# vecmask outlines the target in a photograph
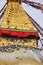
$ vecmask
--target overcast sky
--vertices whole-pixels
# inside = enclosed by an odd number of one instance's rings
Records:
[[[32,1],[39,3],[43,3],[43,0],[29,0]]]
[[[2,7],[3,7],[7,0],[0,0],[0,11]],[[32,1],[39,3],[43,3],[43,0],[29,0]]]
[[[6,2],[6,0],[0,0],[0,11]]]
[[[0,10],[6,2],[8,0],[0,0]],[[43,0],[29,0],[32,1],[40,3],[43,3]]]

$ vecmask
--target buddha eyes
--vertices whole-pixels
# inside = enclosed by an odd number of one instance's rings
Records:
[[[14,42],[14,39],[9,39],[9,41]]]
[[[25,39],[23,40],[21,41],[23,42],[32,42],[29,40]]]

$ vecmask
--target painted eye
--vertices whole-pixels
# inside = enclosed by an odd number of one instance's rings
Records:
[[[18,40],[14,39],[9,39],[10,42],[16,42]]]
[[[14,39],[14,43],[15,42],[18,40]]]
[[[10,42],[14,42],[14,39],[9,39]]]
[[[28,42],[28,40],[24,39],[25,40],[21,40],[24,42]]]
[[[23,40],[21,41],[23,42],[32,42],[29,40],[25,39]]]

